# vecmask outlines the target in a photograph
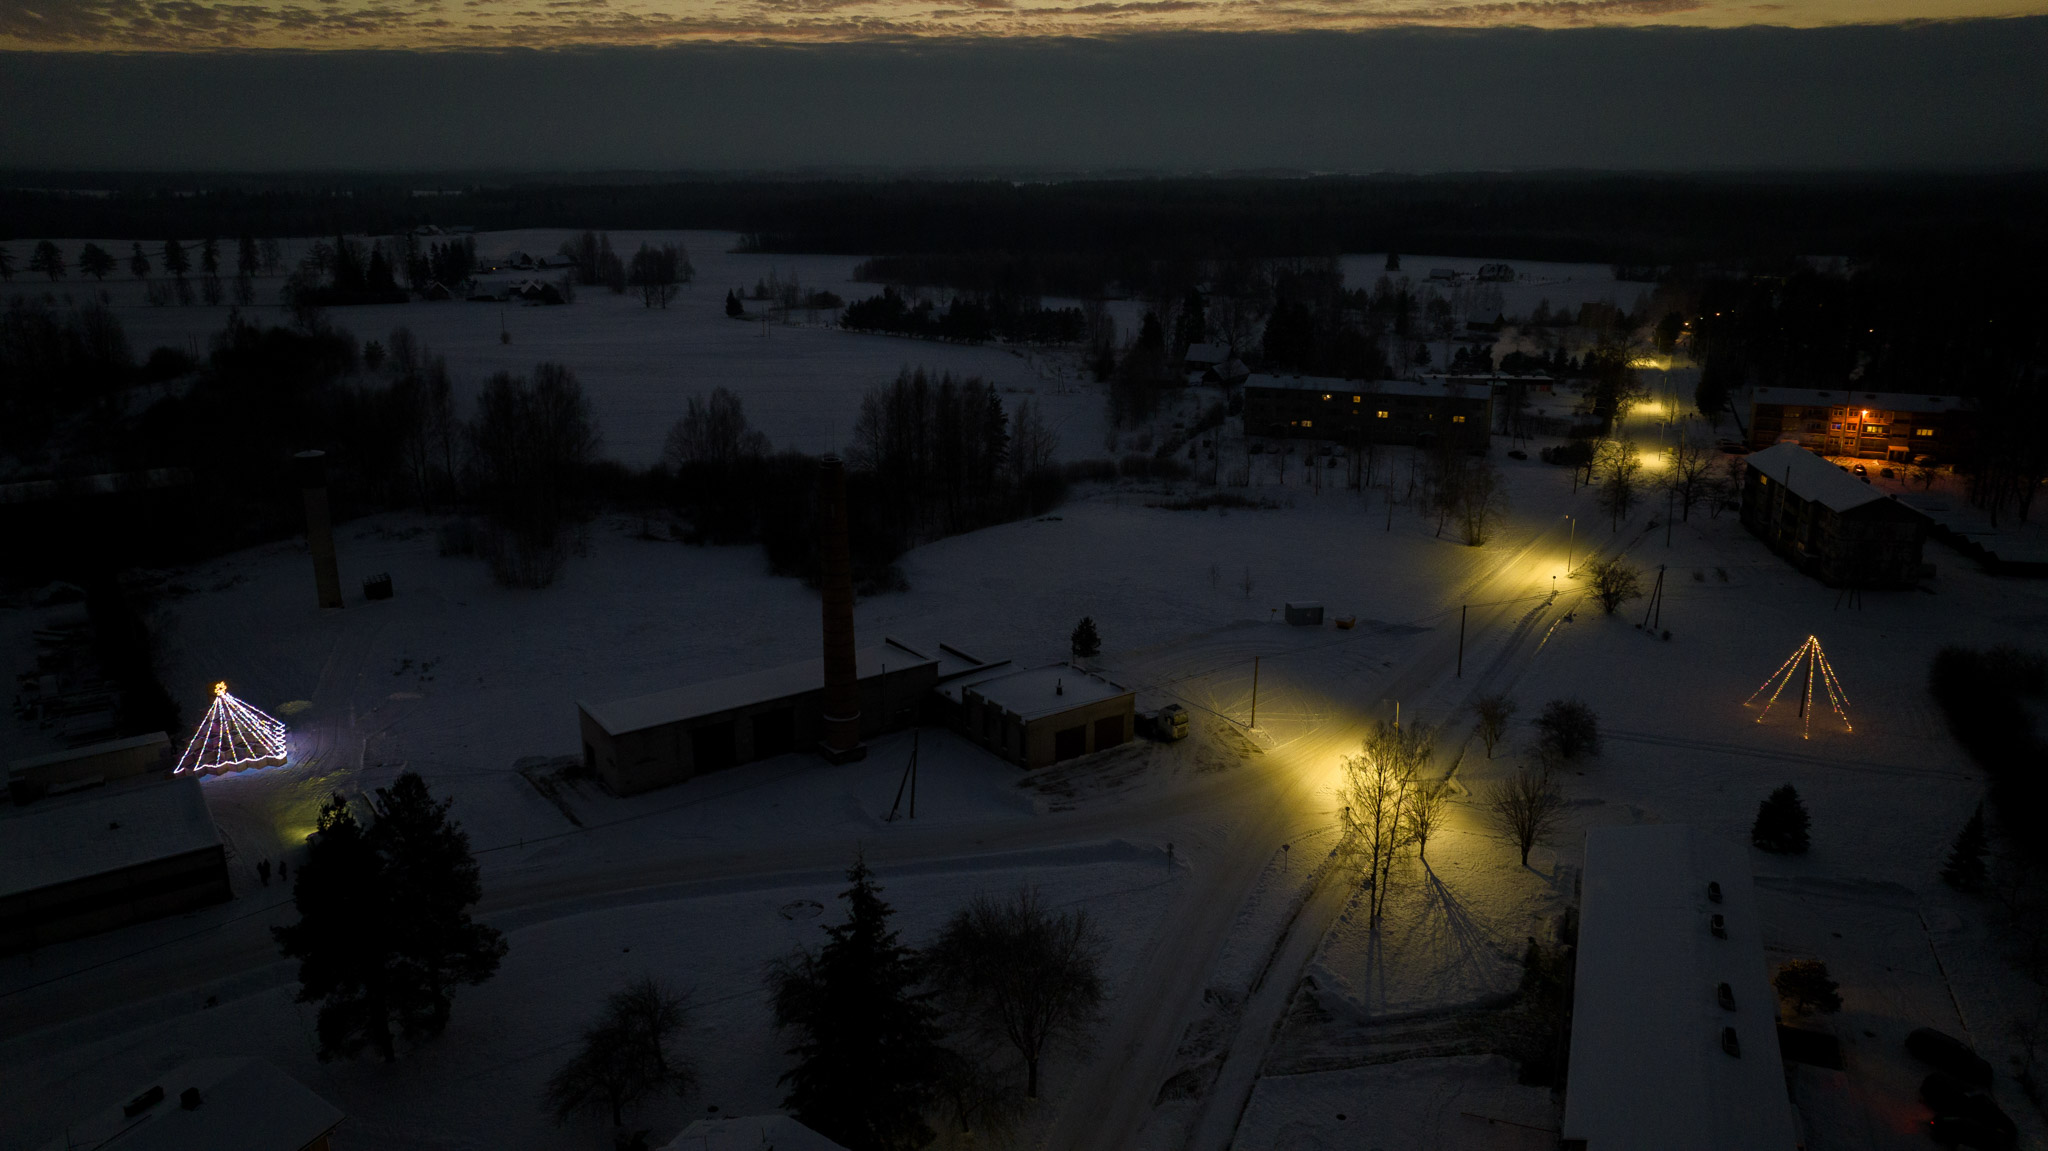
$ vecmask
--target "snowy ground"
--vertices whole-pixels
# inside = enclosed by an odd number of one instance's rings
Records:
[[[1062,658],[1074,619],[1091,614],[1106,640],[1100,666],[1151,705],[1179,699],[1196,714],[1195,737],[1180,746],[1137,745],[1026,777],[947,734],[922,737],[918,820],[886,822],[910,747],[896,736],[845,768],[787,756],[628,800],[573,786],[552,799],[520,773],[577,751],[574,705],[811,657],[818,601],[747,548],[701,549],[643,536],[639,519],[600,519],[554,589],[498,589],[479,562],[438,556],[431,519],[386,515],[342,527],[343,586],[388,570],[397,598],[318,611],[303,549],[280,543],[160,576],[167,684],[193,710],[215,678],[294,724],[294,765],[207,781],[207,797],[233,847],[238,899],[197,914],[0,961],[0,1151],[35,1147],[170,1062],[213,1054],[264,1054],[347,1109],[342,1147],[600,1147],[595,1125],[557,1129],[538,1111],[537,1087],[605,991],[644,970],[696,988],[701,1093],[641,1115],[661,1139],[694,1114],[774,1107],[783,1044],[766,1025],[761,965],[816,933],[855,849],[869,852],[913,941],[968,895],[1035,883],[1057,904],[1087,907],[1110,932],[1112,1001],[1092,1054],[1060,1061],[1014,1147],[1515,1148],[1542,1146],[1556,1107],[1484,1049],[1438,1050],[1426,1021],[1469,1024],[1514,991],[1523,940],[1544,935],[1572,892],[1585,826],[1680,819],[1739,841],[1768,789],[1794,781],[1814,814],[1814,851],[1802,859],[1755,855],[1771,959],[1825,958],[1843,984],[1844,1074],[1799,1076],[1812,1147],[1893,1146],[1869,1131],[1911,1132],[1916,1106],[1898,1036],[1923,1023],[1966,1034],[2004,1069],[2012,1020],[2033,1010],[1986,908],[1933,882],[1939,854],[1983,791],[1923,689],[1928,658],[1943,643],[1988,643],[2048,631],[2048,584],[1988,578],[1937,545],[1929,591],[1867,594],[1853,607],[1767,553],[1730,515],[1653,528],[1659,500],[1614,531],[1563,471],[1495,454],[1514,495],[1510,520],[1486,548],[1465,548],[1382,495],[1303,485],[1302,455],[1263,457],[1251,510],[1166,511],[1171,485],[1086,486],[1053,515],[925,545],[903,559],[910,590],[860,603],[859,633],[1034,663]],[[283,889],[256,883],[253,861],[293,852],[324,794],[373,788],[409,766],[454,800],[485,867],[484,917],[508,932],[512,950],[498,979],[459,996],[452,1033],[390,1067],[314,1062],[309,1023],[264,928],[289,916]],[[454,358],[464,379],[543,357],[550,338],[591,385],[614,452],[632,459],[613,423],[646,427],[650,455],[683,391],[787,375],[795,391],[748,393],[758,422],[791,447],[835,447],[861,389],[908,362],[1000,365],[1070,410],[1073,455],[1100,455],[1100,392],[1057,382],[1007,352],[730,323],[707,306],[776,263],[692,240],[701,300],[666,317],[596,292],[553,312],[513,309],[518,325],[596,318],[597,336],[520,326],[509,349],[482,305],[386,308]],[[1525,725],[1494,760],[1447,737],[1443,757],[1465,794],[1424,868],[1405,867],[1378,931],[1364,924],[1341,876],[1315,871],[1329,848],[1338,758],[1398,702],[1410,722],[1450,722],[1484,690],[1512,691],[1527,721],[1547,698],[1576,694],[1600,713],[1608,749],[1569,778],[1572,825],[1522,867],[1481,825],[1474,796],[1521,761]],[[1761,726],[1742,702],[1807,634],[1818,634],[1850,695],[1853,735],[1817,716],[1806,740],[1783,704]],[[1571,557],[1618,551],[1667,574],[1660,640],[1633,628],[1645,604],[1603,618],[1560,573]],[[0,609],[0,652],[19,665],[49,610]],[[1274,617],[1287,599],[1317,599],[1359,627],[1288,628]],[[144,348],[202,309],[127,312]],[[1332,1023],[1304,1031],[1290,1010],[1311,987]],[[2001,1101],[2036,1136],[2041,1118],[2002,1083]],[[674,334],[661,354],[619,351],[650,331]],[[827,261],[801,271],[806,282],[833,286]]]

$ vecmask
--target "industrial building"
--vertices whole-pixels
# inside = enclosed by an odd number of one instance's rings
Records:
[[[826,738],[826,661],[821,658],[605,703],[578,702],[584,763],[618,794],[631,794],[680,782],[698,775],[801,749],[817,750]],[[863,740],[918,722],[926,696],[937,686],[940,662],[893,640],[855,652],[858,737]]]
[[[168,734],[157,732],[11,761],[7,766],[6,782],[10,796],[19,804],[46,794],[59,794],[152,773],[163,773],[169,770],[171,750]]]
[[[1343,443],[1425,445],[1446,440],[1479,455],[1488,450],[1493,420],[1493,390],[1490,383],[1459,380],[1404,380],[1350,381],[1335,378],[1254,374],[1245,381],[1243,417],[1246,434],[1317,439]]]
[[[252,1057],[192,1060],[135,1087],[104,1111],[67,1125],[64,1134],[44,1146],[43,1151],[71,1151],[88,1148],[110,1151],[328,1151],[330,1135],[345,1118],[339,1109],[266,1061]]]
[[[1750,455],[1742,492],[1741,515],[1744,526],[1800,569],[1831,585],[1850,587],[1909,587],[1932,572],[1921,560],[1928,523],[1921,513],[1853,476],[1840,467],[1796,445],[1787,442]]]
[[[1836,389],[1757,387],[1750,389],[1750,447],[1759,451],[1782,443],[1795,444],[1817,454],[1905,463],[1925,457],[1932,463],[1965,463],[1976,417],[1965,399],[1959,396],[1864,392]]]
[[[0,953],[14,953],[155,918],[190,911],[231,898],[224,847],[196,777],[137,782],[0,809]]]
[[[984,677],[962,677],[942,690],[944,694],[958,700],[961,733],[992,752],[1029,770],[1122,744],[1134,737],[1135,693],[1096,674],[1066,664],[1024,670],[1003,670]]]
[[[1776,1027],[1776,996],[1768,983],[1751,875],[1741,844],[1716,840],[1687,825],[1601,827],[1587,833],[1576,960],[1567,1092],[1560,1146],[1566,1151],[1793,1151],[1797,1142]]]

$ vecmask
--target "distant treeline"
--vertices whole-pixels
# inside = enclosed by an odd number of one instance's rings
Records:
[[[1149,261],[1397,250],[1650,266],[1825,254],[1855,257],[1940,248],[2002,251],[2024,260],[2042,251],[2048,225],[2036,207],[2048,199],[2048,173],[1683,176],[1556,174],[1284,178],[1082,180],[1047,183],[997,181],[696,179],[646,183],[543,181],[479,184],[453,194],[415,195],[432,177],[279,178],[128,174],[16,173],[15,188],[0,192],[0,238],[59,236],[136,239],[164,236],[394,234],[425,224],[513,228],[718,229],[742,232],[750,250],[878,255],[953,254],[959,263],[889,267],[884,278],[939,282],[970,289],[1065,294],[1094,278],[1133,284]]]
[[[964,294],[953,297],[942,311],[931,300],[910,301],[890,286],[880,295],[846,305],[840,324],[851,330],[879,332],[972,343],[1000,340],[1011,343],[1074,344],[1087,337],[1089,324],[1080,308],[1046,308],[1034,301],[999,292],[984,295]]]

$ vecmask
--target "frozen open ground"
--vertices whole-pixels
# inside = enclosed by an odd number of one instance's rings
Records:
[[[2014,1048],[2008,1025],[2033,1010],[1985,905],[1933,881],[1941,851],[1984,790],[1924,692],[1926,661],[1944,643],[1987,644],[2048,631],[2048,587],[1988,577],[1936,544],[1931,591],[1877,594],[1850,608],[1764,550],[1730,515],[1652,529],[1650,507],[1613,532],[1563,470],[1497,457],[1514,495],[1508,523],[1485,548],[1464,548],[1380,495],[1260,481],[1267,510],[1165,511],[1166,485],[1085,486],[1052,515],[921,546],[902,561],[910,589],[859,604],[859,631],[1034,663],[1062,658],[1074,619],[1093,615],[1106,641],[1100,666],[1151,705],[1178,698],[1196,714],[1195,736],[1181,746],[1136,745],[1026,776],[946,734],[925,734],[917,821],[886,822],[909,741],[895,736],[846,768],[788,756],[625,800],[574,786],[554,801],[520,773],[577,750],[574,704],[809,658],[817,648],[817,598],[747,549],[702,549],[642,537],[639,519],[601,518],[555,588],[498,589],[480,562],[438,556],[430,519],[388,514],[342,527],[343,585],[388,570],[397,598],[319,612],[304,550],[281,543],[158,576],[169,686],[193,710],[215,678],[294,725],[293,765],[207,781],[206,794],[233,847],[237,900],[209,910],[0,962],[0,1151],[36,1147],[158,1069],[194,1056],[264,1054],[348,1110],[339,1148],[604,1147],[596,1124],[555,1128],[539,1110],[539,1085],[605,991],[646,970],[696,990],[700,1094],[641,1114],[660,1139],[713,1103],[727,1113],[775,1107],[784,1044],[767,1025],[762,964],[818,934],[853,852],[866,850],[914,942],[968,895],[1035,883],[1054,904],[1088,907],[1111,934],[1111,1001],[1093,1052],[1059,1061],[1040,1106],[1008,1143],[1045,1148],[1523,1148],[1543,1146],[1556,1106],[1484,1045],[1485,1021],[1515,989],[1524,940],[1544,935],[1573,893],[1580,831],[1592,824],[1683,820],[1740,840],[1767,790],[1794,781],[1814,814],[1814,851],[1800,860],[1756,854],[1770,959],[1822,957],[1843,983],[1844,1074],[1798,1074],[1813,1148],[1916,1145],[1904,1030],[1928,1024],[1966,1034],[2002,1069]],[[471,832],[485,872],[484,915],[512,945],[499,978],[459,996],[450,1033],[393,1064],[321,1064],[265,928],[290,916],[283,888],[258,885],[252,864],[293,850],[328,791],[374,788],[407,767],[421,771]],[[1102,395],[1009,353],[778,326],[765,338],[702,307],[775,261],[715,269],[715,244],[695,243],[697,309],[663,315],[594,292],[566,309],[512,309],[515,341],[499,345],[494,307],[457,304],[393,307],[472,382],[490,368],[562,357],[585,376],[615,453],[648,459],[686,391],[792,373],[784,401],[748,400],[776,442],[814,450],[838,445],[860,391],[906,362],[973,370],[1068,405],[1069,455],[1100,455]],[[1520,761],[1524,727],[1493,762],[1464,746],[1451,829],[1399,874],[1383,927],[1367,929],[1344,876],[1327,868],[1339,757],[1397,701],[1412,722],[1446,721],[1486,690],[1511,690],[1527,719],[1551,696],[1580,695],[1601,714],[1608,749],[1571,778],[1572,826],[1524,868],[1482,828],[1474,796]],[[1819,634],[1850,695],[1853,735],[1817,719],[1807,741],[1781,707],[1761,726],[1742,702],[1807,634]],[[1667,569],[1664,642],[1592,607],[1562,573],[1567,545],[1581,563],[1596,549]],[[1275,609],[1298,597],[1359,617],[1357,630],[1287,628]],[[139,347],[174,336],[185,309],[126,312]],[[0,651],[20,665],[37,609],[0,610]],[[676,333],[669,353],[615,350],[644,321]],[[2003,1081],[2000,1100],[2037,1139],[2041,1117]],[[1260,659],[1257,727],[1249,731],[1253,657]]]

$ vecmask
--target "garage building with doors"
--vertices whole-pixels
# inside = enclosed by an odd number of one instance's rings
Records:
[[[959,681],[961,731],[972,741],[1029,770],[1115,746],[1133,738],[1135,693],[1091,672],[1066,664],[1023,670],[1009,670],[985,678]]]

